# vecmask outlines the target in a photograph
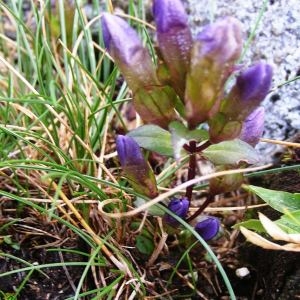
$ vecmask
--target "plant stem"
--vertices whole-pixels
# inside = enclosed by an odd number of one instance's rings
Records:
[[[188,148],[189,152],[190,152],[189,163],[188,176],[188,180],[194,179],[196,174],[196,141],[190,141]],[[190,202],[192,198],[192,194],[194,185],[190,185],[190,186],[186,188],[186,192],[185,196],[187,197]]]
[[[198,147],[196,141],[193,140],[188,143],[190,144],[186,144],[183,146],[186,151],[190,152],[189,163],[188,176],[188,180],[191,180],[195,178],[196,172],[196,153],[200,153],[205,149],[211,144],[210,141],[208,141],[199,146]],[[186,190],[186,194],[185,195],[188,199],[190,202],[192,198],[192,194],[194,185],[190,185]]]
[[[209,194],[204,202],[196,212],[188,218],[187,218],[186,222],[189,222],[199,216],[212,201],[213,203],[214,197],[214,195],[210,194]]]

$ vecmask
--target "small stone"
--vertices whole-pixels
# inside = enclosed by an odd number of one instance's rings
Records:
[[[248,276],[249,274],[250,276],[250,272],[248,268],[247,267],[244,267],[236,269],[235,273],[237,277],[240,277],[238,278],[242,279]]]
[[[272,27],[272,32],[276,35],[278,36],[282,34],[284,30],[284,26],[283,22],[281,22],[277,19],[273,22]]]

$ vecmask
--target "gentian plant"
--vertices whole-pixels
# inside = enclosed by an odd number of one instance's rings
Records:
[[[216,170],[226,170],[259,162],[259,157],[254,148],[263,132],[264,110],[260,105],[270,89],[272,78],[272,67],[265,62],[259,61],[249,67],[235,64],[241,55],[243,39],[241,24],[237,19],[230,17],[224,18],[204,27],[202,31],[193,39],[188,23],[188,18],[180,0],[153,0],[153,10],[158,46],[157,58],[158,64],[154,63],[147,49],[143,44],[137,33],[123,18],[105,12],[102,17],[102,30],[105,47],[122,73],[132,93],[134,107],[144,122],[144,125],[133,130],[126,135],[117,137],[117,152],[125,175],[135,191],[150,198],[156,197],[158,193],[154,174],[144,157],[140,147],[178,160],[185,155],[189,155],[188,181],[196,176],[196,167],[197,159],[210,161]],[[188,213],[192,198],[193,186],[189,186],[184,197],[171,198],[167,208],[195,226],[196,231],[206,240],[213,238],[218,232],[220,223],[216,218],[202,215],[205,207],[211,203],[215,195],[236,189],[243,183],[243,176],[239,174],[215,178],[210,181],[207,199],[192,216]],[[179,226],[178,222],[170,216],[166,215],[163,221],[174,227]],[[228,88],[228,78],[235,78],[235,82]]]

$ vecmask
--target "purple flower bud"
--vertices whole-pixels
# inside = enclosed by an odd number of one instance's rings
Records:
[[[155,197],[158,193],[157,189],[156,180],[153,172],[149,165],[144,158],[144,157],[139,146],[134,139],[128,136],[118,135],[116,141],[116,147],[121,166],[124,171],[127,178],[134,190],[151,198]]]
[[[189,206],[189,202],[187,198],[185,197],[179,199],[177,198],[172,198],[168,206],[168,209],[183,219],[185,218],[188,212]],[[164,220],[171,225],[178,225],[178,221],[171,216],[167,214],[164,216]]]
[[[208,120],[218,111],[220,102],[223,97],[224,84],[228,78],[236,68],[234,64],[241,54],[242,44],[242,34],[240,22],[234,18],[228,18],[217,21],[216,23],[206,26],[203,31],[199,34],[192,50],[190,69],[187,76],[185,99],[187,115],[190,127],[195,127],[200,123]]]
[[[108,13],[104,13],[101,19],[103,38],[105,46],[110,54],[113,58],[123,74],[130,88],[134,91],[143,86],[154,85],[158,83],[155,72],[155,69],[149,53],[145,47],[143,47],[142,43],[135,30],[125,21],[121,18]]]
[[[176,95],[174,96],[175,92],[171,93],[170,89],[161,86],[156,74],[154,65],[147,49],[143,47],[142,43],[137,34],[124,20],[116,16],[104,12],[101,20],[102,24],[103,37],[105,46],[124,76],[125,79],[133,92],[134,104],[135,108],[143,120],[147,123],[152,123],[167,128],[169,123],[176,118],[176,114],[174,110]]]
[[[261,62],[252,66],[240,74],[237,79],[236,86],[240,93],[240,99],[245,103],[250,102],[248,101],[254,102],[258,104],[265,98],[269,91],[271,86],[272,78],[272,67],[269,65]]]
[[[141,165],[145,164],[145,160],[140,148],[136,141],[132,138],[128,136],[120,135],[118,135],[116,141],[116,148],[121,166],[123,167],[135,165]]]
[[[158,32],[163,33],[169,32],[172,28],[177,27],[187,27],[188,18],[182,3],[180,0],[153,0],[153,13],[155,20]]]
[[[271,66],[263,62],[259,62],[242,72],[237,78],[236,83],[233,87],[228,96],[222,105],[221,110],[223,113],[232,119],[243,121],[264,99],[268,93],[270,89],[272,80],[272,70]]]
[[[179,96],[183,99],[185,87],[185,77],[189,67],[190,61],[190,52],[192,45],[192,36],[188,24],[188,17],[180,0],[154,0],[153,5],[153,12],[155,21],[157,28],[157,37],[161,53],[164,61],[169,69],[173,86]]]
[[[217,63],[222,65],[235,62],[239,57],[241,53],[242,47],[242,38],[241,23],[236,19],[232,17],[227,17],[205,27],[204,27],[203,31],[198,34],[197,39],[199,47],[199,51],[198,55],[202,57],[209,57]]]
[[[242,129],[239,138],[240,139],[244,141],[253,146],[254,146],[258,143],[260,138],[262,135],[264,128],[264,123],[265,111],[264,107],[259,107],[253,111],[245,120],[242,126]]]
[[[217,232],[218,233],[220,225],[220,223],[219,219],[216,218],[211,216],[206,216],[208,217],[205,217],[201,220],[195,225],[195,229],[204,240],[209,240],[216,236]]]

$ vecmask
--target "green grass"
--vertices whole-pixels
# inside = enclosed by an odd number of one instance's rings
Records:
[[[125,112],[132,98],[126,84],[119,80],[120,74],[104,50],[99,22],[100,13],[111,6],[108,1],[106,8],[101,8],[98,1],[93,1],[94,15],[93,20],[88,20],[81,9],[83,1],[75,1],[75,7],[67,6],[66,1],[58,0],[56,9],[51,9],[48,1],[40,1],[41,7],[35,5],[36,1],[31,1],[32,7],[29,17],[24,15],[22,0],[4,2],[0,0],[0,17],[2,22],[0,32],[0,202],[12,202],[12,217],[0,225],[0,247],[6,243],[2,238],[27,218],[37,218],[46,227],[26,229],[28,234],[38,237],[39,231],[56,224],[58,231],[69,230],[68,239],[81,242],[82,248],[66,246],[61,233],[56,233],[62,243],[58,246],[44,248],[47,253],[61,253],[80,256],[79,261],[65,260],[48,262],[36,264],[11,253],[0,252],[0,259],[16,263],[19,267],[0,274],[1,281],[17,273],[25,274],[16,289],[8,294],[16,299],[25,292],[32,277],[38,272],[42,278],[46,278],[48,269],[64,269],[67,275],[69,267],[80,267],[80,276],[70,283],[73,289],[73,296],[66,299],[113,299],[125,295],[130,299],[142,299],[147,296],[159,296],[159,292],[153,291],[148,276],[145,262],[149,257],[137,260],[130,252],[143,229],[156,248],[164,233],[159,219],[140,213],[132,217],[111,219],[101,215],[98,204],[106,200],[119,199],[105,206],[105,212],[121,213],[131,210],[136,195],[121,175],[115,151],[114,140],[116,131],[127,132],[132,125],[125,119]],[[148,24],[145,24],[145,8],[142,0],[135,1],[129,0],[128,5],[128,19],[140,34],[155,60],[154,50]],[[231,299],[236,299],[231,284],[221,264],[212,250],[193,229],[190,225],[179,219],[180,223],[193,234],[197,245],[201,244],[208,253],[221,274]],[[191,254],[194,244],[181,253],[178,264],[174,265],[167,280],[159,279],[173,289],[172,282],[180,268],[181,261],[187,261],[189,274],[195,270]],[[169,160],[162,167],[158,179],[161,188],[168,188],[168,183],[174,179],[180,167]],[[137,229],[131,227],[133,221],[142,227]],[[196,278],[192,277],[191,285],[196,289]],[[196,294],[197,290],[189,291]],[[199,189],[206,187],[202,184]]]
[[[66,1],[57,1],[57,7],[52,11],[46,1],[42,7],[33,6],[31,18],[34,22],[33,27],[28,26],[29,21],[23,14],[22,1],[14,1],[7,5],[1,2],[1,18],[6,20],[5,25],[10,25],[10,29],[15,38],[10,38],[6,28],[1,28],[1,54],[0,59],[4,72],[1,72],[0,111],[1,126],[0,131],[0,153],[1,201],[14,200],[19,215],[27,207],[45,216],[49,222],[56,220],[60,225],[68,228],[86,244],[88,251],[83,261],[74,263],[83,267],[79,281],[75,283],[74,299],[91,296],[96,297],[113,298],[128,274],[141,283],[139,290],[146,294],[140,275],[126,258],[118,243],[114,245],[111,240],[116,240],[116,225],[113,221],[99,235],[91,228],[89,219],[90,205],[86,200],[93,200],[94,206],[99,201],[112,197],[125,198],[115,176],[119,173],[115,168],[111,170],[105,167],[106,154],[113,152],[113,145],[107,141],[112,134],[112,128],[108,125],[114,122],[117,126],[126,127],[118,108],[128,101],[128,93],[125,83],[120,88],[116,83],[119,74],[103,51],[98,17],[88,23],[82,12],[80,2],[72,9],[64,7]],[[36,265],[19,261],[23,267],[1,274],[2,279],[13,273],[25,272],[25,276],[15,292],[15,299],[22,293],[35,270],[59,267],[66,267],[73,264],[71,261],[57,262]],[[91,268],[104,268],[111,278],[106,286],[95,288],[90,291],[86,289],[87,274],[92,272]],[[99,15],[101,11],[95,0],[94,7]],[[78,199],[79,204],[70,204],[72,199]],[[7,254],[1,253],[1,258],[8,258]],[[61,200],[69,201],[69,208]],[[19,260],[18,257],[9,257],[10,260]],[[72,22],[70,16],[75,15]],[[62,190],[67,190],[68,196]],[[56,251],[62,251],[60,246]]]

